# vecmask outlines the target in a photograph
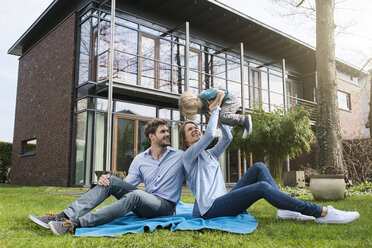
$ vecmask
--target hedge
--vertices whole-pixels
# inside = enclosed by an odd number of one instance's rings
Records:
[[[0,142],[0,183],[5,183],[9,182],[10,178],[11,156],[12,158],[12,143],[4,142]]]

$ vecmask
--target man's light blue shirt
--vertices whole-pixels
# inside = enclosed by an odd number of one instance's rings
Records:
[[[130,166],[128,174],[124,181],[136,186],[142,182],[144,183],[146,192],[156,195],[164,199],[177,203],[179,202],[182,190],[182,184],[184,180],[184,171],[181,157],[184,152],[168,146],[166,151],[159,162],[149,154],[150,148],[136,156]]]

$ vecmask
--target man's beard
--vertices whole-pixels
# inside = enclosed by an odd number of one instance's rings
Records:
[[[160,146],[165,147],[170,146],[170,140],[168,139],[163,139],[160,145]]]

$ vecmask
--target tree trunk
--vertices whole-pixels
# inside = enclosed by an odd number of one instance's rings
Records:
[[[317,82],[317,128],[316,135],[318,144],[317,149],[317,169],[326,172],[344,172],[342,148],[339,119],[339,114],[337,98],[336,64],[335,59],[335,47],[334,32],[335,28],[334,19],[335,0],[316,0],[316,60]]]

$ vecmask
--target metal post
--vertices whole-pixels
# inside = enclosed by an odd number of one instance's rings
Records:
[[[241,86],[241,103],[242,111],[243,115],[245,111],[245,103],[244,99],[245,98],[244,85],[244,44],[242,43],[240,43],[240,68]]]
[[[107,120],[107,129],[106,156],[106,170],[111,170],[111,158],[112,128],[112,112],[113,82],[113,71],[114,49],[114,34],[115,18],[116,0],[111,0],[111,16],[110,37],[109,59],[109,72],[108,93],[108,99]]]
[[[284,107],[285,109],[287,105],[287,101],[286,96],[287,98],[286,89],[286,78],[285,69],[286,71],[285,64],[285,60],[283,57],[282,62],[282,74],[283,90],[283,101]]]
[[[286,84],[285,63],[285,59],[282,59],[282,74],[283,90],[283,100],[284,108],[286,108],[287,104],[287,99]],[[290,161],[289,156],[287,156],[286,165],[286,171],[290,171]]]
[[[185,84],[184,87],[184,91],[188,91],[189,89],[189,22],[186,21],[185,24],[185,49],[184,62],[185,66],[184,79]]]
[[[240,46],[240,68],[241,86],[241,102],[242,114],[246,113],[245,112],[245,100],[244,81],[244,45],[241,41]],[[243,172],[245,173],[247,170],[247,163],[245,153],[245,151],[243,151],[244,156],[243,157]]]

